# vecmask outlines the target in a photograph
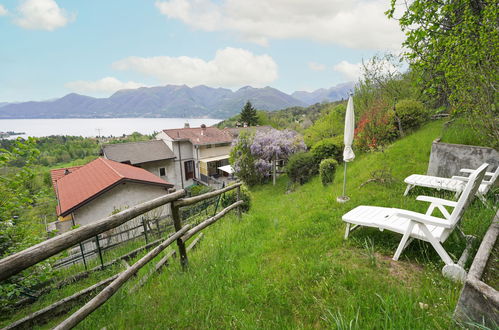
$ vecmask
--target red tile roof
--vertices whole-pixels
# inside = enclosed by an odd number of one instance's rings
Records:
[[[163,186],[168,188],[174,186],[151,173],[143,169],[129,165],[102,158],[99,158],[81,167],[72,173],[64,175],[55,181],[55,189],[59,204],[57,208],[57,214],[61,216],[65,216],[105,192],[122,182],[128,181]],[[52,173],[64,173],[64,169],[52,170]]]
[[[233,139],[231,133],[227,131],[221,130],[215,127],[207,127],[203,128],[199,127],[200,128],[192,128],[170,129],[163,130],[168,136],[174,140],[188,140],[194,145],[202,145],[220,143],[230,143]]]
[[[83,166],[84,165],[79,165],[81,166],[77,166],[62,168],[50,170],[51,177],[53,186],[54,186],[54,189],[56,189],[56,181],[62,177],[66,175],[67,175],[66,172],[67,171],[70,173],[72,173]]]

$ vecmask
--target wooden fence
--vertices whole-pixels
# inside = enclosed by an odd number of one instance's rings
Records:
[[[120,225],[155,208],[171,203],[172,215],[175,232],[168,238],[160,243],[134,264],[105,283],[109,283],[100,293],[72,315],[57,326],[56,329],[71,329],[110,298],[119,288],[142,268],[169,246],[176,241],[181,264],[184,269],[188,266],[188,258],[185,242],[199,232],[217,221],[233,209],[237,209],[239,218],[241,214],[241,206],[243,202],[240,197],[240,182],[230,186],[194,197],[185,198],[185,190],[176,191],[130,208],[113,215],[55,237],[0,260],[0,282],[64,250]],[[189,224],[183,226],[179,208],[192,205],[220,195],[233,189],[237,189],[237,197],[235,202],[211,217],[201,222],[192,228]],[[157,271],[165,263],[167,258],[174,254],[170,252],[158,262],[155,268]]]

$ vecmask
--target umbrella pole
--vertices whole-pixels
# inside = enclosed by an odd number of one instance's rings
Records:
[[[343,192],[342,196],[337,197],[337,202],[342,203],[343,203],[347,202],[350,198],[346,196],[346,182],[347,166],[347,162],[344,162],[344,173],[343,188]]]
[[[342,196],[345,197],[346,197],[346,182],[347,166],[347,162],[344,162],[344,175],[343,188],[343,192]]]

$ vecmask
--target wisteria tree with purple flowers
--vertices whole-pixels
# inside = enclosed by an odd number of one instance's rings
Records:
[[[305,150],[306,146],[301,136],[295,132],[290,130],[267,129],[258,131],[254,134],[242,133],[234,143],[231,153],[231,162],[236,175],[249,185],[260,183],[266,179],[271,175],[273,160],[286,160],[294,153]]]

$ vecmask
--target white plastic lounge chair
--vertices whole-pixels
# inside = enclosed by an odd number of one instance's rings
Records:
[[[465,176],[454,176],[451,178],[445,178],[425,175],[413,174],[406,178],[404,181],[408,185],[403,195],[406,196],[410,190],[416,186],[428,187],[429,188],[434,188],[438,190],[446,190],[456,192],[456,200],[463,190],[469,178]],[[482,202],[487,206],[486,195],[495,184],[499,176],[499,165],[495,172],[486,172],[485,177],[476,193]],[[460,171],[464,174],[469,174],[475,171],[471,169],[461,169]]]
[[[458,201],[450,201],[438,198],[418,195],[417,200],[431,203],[425,214],[401,209],[370,206],[359,206],[345,214],[341,217],[347,224],[345,239],[349,237],[349,233],[360,226],[365,226],[378,228],[382,231],[386,229],[402,234],[403,236],[392,260],[398,260],[402,252],[415,238],[430,242],[445,264],[443,271],[444,276],[463,281],[466,276],[466,272],[460,264],[456,264],[444,249],[442,245],[457,226],[462,217],[465,210],[472,200],[484,176],[488,164],[483,164],[469,176],[468,181]],[[431,215],[436,208],[442,213],[443,218]],[[453,207],[453,211],[450,214],[446,207]]]

